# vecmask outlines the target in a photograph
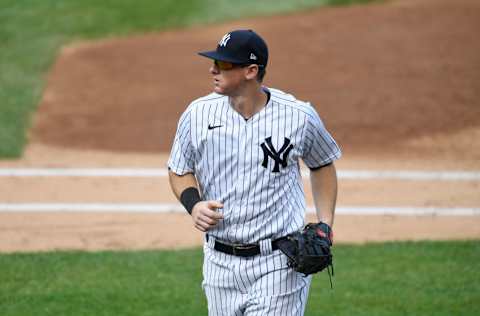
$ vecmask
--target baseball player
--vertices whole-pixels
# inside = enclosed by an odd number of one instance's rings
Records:
[[[216,50],[198,53],[214,61],[209,70],[213,80],[213,93],[193,101],[181,116],[168,163],[170,182],[173,192],[191,215],[195,228],[205,233],[203,276],[202,286],[207,298],[209,315],[304,315],[311,277],[295,271],[287,265],[287,258],[278,248],[277,241],[283,237],[300,230],[304,225],[306,205],[299,164],[300,159],[311,169],[310,178],[318,220],[331,229],[333,223],[337,189],[337,182],[334,161],[341,157],[341,151],[324,126],[316,111],[309,103],[298,100],[292,95],[262,85],[268,61],[268,49],[264,40],[252,30],[235,30],[224,35],[218,43]]]

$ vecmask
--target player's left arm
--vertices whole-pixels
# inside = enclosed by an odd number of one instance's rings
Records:
[[[318,220],[327,224],[331,227],[333,226],[336,202],[337,198],[337,178],[336,169],[334,163],[332,163],[310,171],[310,179],[313,197]]]
[[[289,266],[295,270],[307,275],[321,271],[327,268],[329,276],[333,275],[332,254],[330,247],[333,243],[332,227],[333,223],[337,192],[337,178],[334,164],[331,162],[324,165],[310,169],[310,179],[317,216],[319,223],[309,223],[299,232],[289,235],[289,238],[280,241],[278,245],[279,249],[288,257]]]

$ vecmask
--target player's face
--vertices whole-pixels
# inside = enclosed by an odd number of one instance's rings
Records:
[[[230,63],[226,62],[214,61],[213,65],[210,68],[210,72],[213,76],[214,86],[214,92],[225,95],[233,95],[242,85],[245,82],[246,78],[247,65],[237,65]]]

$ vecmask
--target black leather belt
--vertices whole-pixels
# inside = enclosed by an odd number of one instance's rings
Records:
[[[214,249],[221,252],[232,255],[243,257],[250,257],[258,255],[261,253],[259,244],[244,244],[246,245],[238,244],[232,244],[217,240],[215,240]],[[272,241],[272,250],[276,250],[280,248],[278,248],[278,242],[287,238],[283,237]],[[208,242],[209,237],[207,233],[206,238]]]

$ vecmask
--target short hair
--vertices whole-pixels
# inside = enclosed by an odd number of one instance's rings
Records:
[[[261,83],[262,82],[263,82],[264,77],[266,73],[266,67],[262,66],[259,66],[258,69],[257,77],[257,81]]]

